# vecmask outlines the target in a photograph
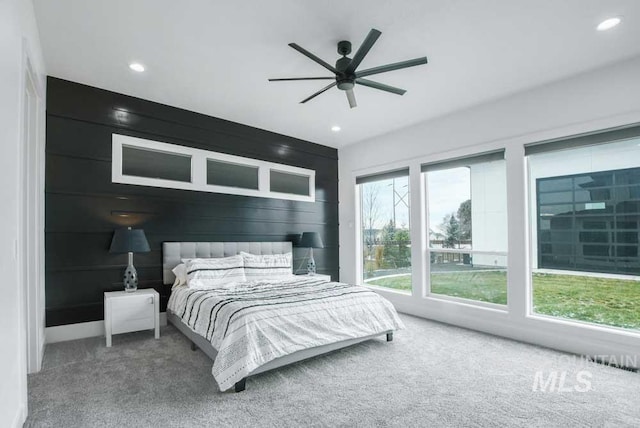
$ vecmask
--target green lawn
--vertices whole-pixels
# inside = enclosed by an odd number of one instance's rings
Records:
[[[578,276],[534,273],[533,280],[534,313],[632,329],[640,329],[640,281],[636,281]],[[506,273],[495,271],[464,271],[452,273],[436,273],[432,275],[432,292],[457,297],[506,305]],[[367,283],[407,291],[411,290],[410,275],[377,279]]]
[[[385,277],[380,279],[368,281],[367,284],[375,285],[383,287],[395,289],[403,291],[410,291],[412,287],[411,286],[411,275],[403,275],[401,276],[389,277]]]
[[[534,303],[534,309],[536,313],[567,318],[625,328],[640,329],[640,281],[636,281],[589,277],[547,274],[534,274],[533,279]]]

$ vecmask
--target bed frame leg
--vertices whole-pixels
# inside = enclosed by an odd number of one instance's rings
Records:
[[[244,391],[246,386],[246,378],[244,378],[236,383],[235,384],[235,391],[236,393]]]
[[[393,332],[390,332],[386,334],[387,342],[389,342],[393,341]]]
[[[195,343],[193,342],[192,341],[190,347],[192,351],[196,351],[197,349],[197,347]]]

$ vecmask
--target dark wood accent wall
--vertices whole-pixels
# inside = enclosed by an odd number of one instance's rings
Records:
[[[45,262],[46,266],[46,325],[53,326],[103,319],[103,292],[123,289],[122,275],[126,266],[126,254],[109,254],[108,249],[115,228],[130,226],[144,228],[152,252],[133,256],[140,280],[139,288],[154,288],[161,294],[162,310],[166,308],[171,286],[162,285],[162,241],[286,241],[305,231],[318,231],[321,235],[326,248],[313,251],[319,272],[338,277],[338,177],[337,150],[332,148],[208,116],[55,78],[49,76],[47,89]],[[316,203],[302,202],[120,184],[111,183],[111,133],[116,133],[312,169],[316,171]],[[306,250],[294,248],[295,268],[302,260]]]

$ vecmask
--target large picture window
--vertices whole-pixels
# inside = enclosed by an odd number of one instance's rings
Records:
[[[531,147],[528,154],[532,240],[531,254],[532,310],[536,314],[631,329],[640,329],[640,255],[638,250],[640,234],[640,138],[592,145],[590,138],[578,139],[570,148],[564,141]],[[599,139],[607,138],[605,133]],[[615,133],[610,137],[615,141]]]
[[[506,176],[504,151],[465,158],[425,164],[422,168],[426,179],[428,224],[429,289],[431,294],[503,305],[507,303],[507,286],[506,273],[507,263],[506,194]]]
[[[410,216],[410,194],[408,169],[403,169],[373,176],[359,177],[356,181],[359,188],[361,210],[360,215],[361,222],[360,228],[362,255],[362,268],[363,282],[368,285],[388,288],[407,293],[411,292],[412,286],[411,261]]]

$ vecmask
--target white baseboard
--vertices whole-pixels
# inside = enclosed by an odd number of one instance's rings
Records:
[[[42,368],[42,363],[43,361],[46,344],[46,328],[42,330],[42,336],[40,342],[40,349],[37,351],[39,352],[38,357],[37,371],[39,372]]]
[[[23,426],[26,421],[27,415],[26,408],[25,404],[21,404],[18,408],[15,416],[11,426],[15,428],[19,428],[23,427]]]
[[[89,322],[50,327],[46,328],[45,334],[46,338],[46,343],[53,343],[74,340],[91,337],[99,337],[105,335],[104,321],[92,321],[94,322]],[[160,312],[159,321],[161,326],[166,326],[167,324],[166,312]]]

